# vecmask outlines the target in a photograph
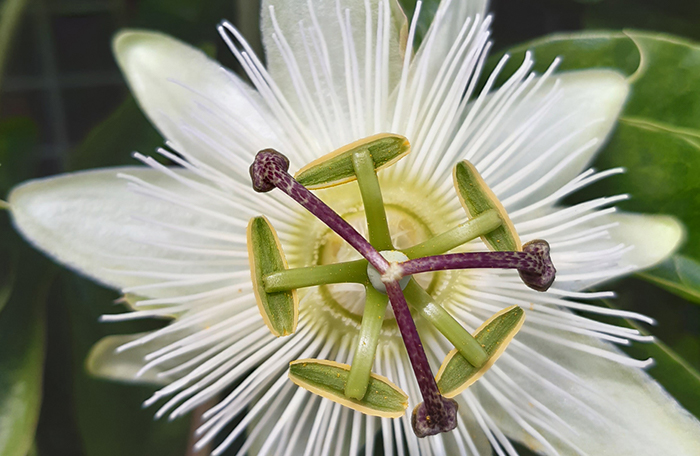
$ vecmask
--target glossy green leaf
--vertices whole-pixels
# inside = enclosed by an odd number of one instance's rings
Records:
[[[476,332],[474,336],[490,356],[486,364],[478,368],[472,365],[455,349],[450,352],[445,359],[436,377],[437,383],[441,393],[448,398],[454,397],[463,391],[479,379],[497,360],[505,350],[512,339],[522,327],[525,317],[523,309],[517,306],[513,306],[499,312],[486,321]]]
[[[416,35],[414,45],[415,50],[420,46],[428,31],[438,9],[441,0],[422,0],[422,6],[416,29]],[[417,1],[415,0],[399,0],[399,3],[408,17],[409,23],[412,19]]]
[[[0,314],[0,454],[4,456],[25,456],[32,446],[42,401],[42,386],[46,336],[46,322],[44,310],[47,297],[47,263],[36,252],[24,251],[18,266],[18,279],[4,308]],[[22,242],[15,236],[15,242]]]
[[[629,171],[620,177],[603,181],[595,188],[607,194],[628,192],[634,197],[622,207],[630,211],[671,214],[679,218],[688,228],[688,239],[681,252],[692,258],[700,258],[700,204],[696,196],[700,193],[700,124],[700,46],[663,37],[638,34],[629,34],[641,48],[643,65],[632,78],[633,84],[630,98],[621,118],[617,131],[604,151],[599,156],[595,164],[600,169],[623,166]]]
[[[680,254],[676,254],[656,267],[638,274],[638,276],[642,278],[658,285],[682,297],[687,300],[700,303],[700,262]]]
[[[624,166],[628,171],[624,175],[604,180],[576,195],[575,202],[606,195],[629,193],[633,198],[619,205],[623,210],[646,213],[663,213],[675,216],[687,226],[688,237],[680,252],[689,260],[697,262],[700,256],[700,201],[697,197],[700,192],[700,71],[700,45],[680,38],[646,32],[626,31],[622,32],[587,32],[565,35],[555,35],[520,46],[510,51],[514,56],[512,65],[520,61],[524,50],[531,49],[536,57],[538,70],[543,70],[556,54],[562,57],[561,68],[568,70],[609,65],[627,75],[632,86],[629,99],[621,116],[615,134],[593,164],[598,170]],[[691,263],[683,262],[681,272],[669,272],[678,266],[663,266],[644,273],[644,278],[666,286],[670,290],[687,297],[693,297]],[[512,73],[513,65],[504,70],[504,76]]]
[[[378,134],[353,142],[315,160],[302,168],[295,174],[295,179],[304,186],[311,189],[317,189],[330,187],[353,181],[356,177],[352,158],[354,153],[365,150],[369,152],[376,170],[389,166],[402,158],[410,152],[410,145],[407,139],[403,136],[391,134]]]
[[[603,305],[610,307],[641,312],[657,319],[658,323],[651,331],[657,338],[653,343],[634,343],[620,348],[634,358],[641,359],[653,358],[655,362],[647,371],[653,377],[692,414],[700,417],[700,337],[697,332],[693,333],[694,324],[700,315],[700,309],[689,304],[680,298],[652,285],[630,277],[616,285],[617,299],[603,301]],[[644,335],[651,334],[647,327],[631,320],[613,319],[608,322],[637,329]]]
[[[516,46],[499,53],[490,56],[485,69],[482,73],[482,80],[485,80],[506,53],[510,56],[497,81],[497,85],[501,84],[521,65],[526,51],[532,51],[535,61],[534,70],[541,73],[545,71],[557,57],[562,60],[558,67],[560,71],[567,71],[596,68],[613,68],[628,76],[632,75],[639,67],[640,59],[640,53],[633,40],[623,32],[591,31],[577,33],[565,34],[554,34]]]
[[[278,238],[274,229],[267,218],[261,216],[250,219],[247,230],[247,242],[252,282],[257,304],[261,315],[266,325],[275,336],[286,336],[295,332],[298,321],[299,305],[297,294],[295,289],[276,292],[267,292],[264,283],[265,276],[287,269],[287,263]]]
[[[495,210],[499,215],[502,221],[501,226],[480,237],[490,249],[496,251],[522,251],[522,245],[516,230],[505,209],[472,164],[465,160],[455,165],[453,172],[454,185],[462,205],[471,219],[483,214],[488,211]]]
[[[312,359],[303,359],[290,362],[289,377],[295,384],[321,396],[345,406],[369,415],[390,418],[402,417],[408,405],[408,396],[399,388],[386,378],[375,374],[371,374],[367,391],[362,399],[358,400],[347,397],[344,393],[351,366],[331,361]]]
[[[625,28],[638,28],[658,31],[696,39],[700,39],[700,28],[698,24],[700,16],[700,2],[684,0],[600,0],[597,5],[592,5],[585,10],[581,16],[584,28],[595,30],[605,29],[610,30]]]

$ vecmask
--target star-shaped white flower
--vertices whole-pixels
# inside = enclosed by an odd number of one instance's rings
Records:
[[[507,436],[545,454],[700,455],[700,425],[641,369],[649,362],[630,359],[612,345],[647,339],[631,329],[599,323],[586,316],[602,314],[645,320],[641,315],[597,307],[586,301],[611,294],[583,292],[584,288],[657,263],[677,247],[683,231],[672,218],[616,213],[612,205],[626,197],[612,196],[565,208],[558,204],[564,196],[620,170],[597,172],[586,167],[613,127],[628,92],[626,80],[614,72],[601,70],[556,74],[533,75],[531,57],[497,91],[493,87],[500,65],[482,89],[477,83],[490,43],[484,3],[444,0],[418,52],[411,53],[415,32],[394,0],[320,0],[316,1],[264,0],[263,31],[268,67],[264,67],[235,29],[225,22],[219,29],[255,88],[188,45],[154,32],[124,32],[115,41],[115,54],[141,107],[169,142],[161,154],[179,166],[166,168],[153,159],[137,155],[148,166],[98,170],[30,182],[15,189],[9,198],[16,227],[34,244],[68,266],[133,297],[134,312],[104,318],[114,320],[172,315],[172,324],[152,333],[106,338],[93,352],[92,367],[104,376],[157,382],[165,385],[147,404],[160,403],[159,415],[179,416],[215,397],[221,401],[205,414],[201,444],[206,444],[237,415],[243,418],[216,453],[245,432],[245,450],[261,454],[356,454],[380,444],[390,454],[481,454],[515,454]],[[338,285],[302,289],[298,332],[283,338],[272,337],[259,314],[251,288],[245,230],[249,218],[263,213],[277,230],[291,267],[333,263],[353,258],[355,253],[319,222],[276,191],[262,196],[251,189],[248,168],[258,150],[273,147],[290,157],[292,171],[345,144],[382,131],[402,134],[412,143],[411,155],[379,174],[394,244],[405,248],[465,221],[465,214],[452,187],[451,167],[462,158],[472,161],[508,211],[522,240],[548,239],[558,274],[553,287],[544,294],[527,289],[510,270],[440,272],[422,281],[436,300],[472,331],[496,311],[516,304],[527,310],[526,324],[503,356],[484,377],[458,397],[460,418],[457,430],[420,440],[413,435],[408,417],[392,421],[366,416],[311,394],[286,380],[290,360],[313,357],[350,363],[362,312],[362,289]],[[412,407],[420,400],[396,326],[386,323],[373,369],[408,391]],[[365,220],[356,184],[320,191],[318,195],[362,232]],[[431,327],[416,320],[434,370],[452,347]],[[484,249],[476,240],[466,250]]]

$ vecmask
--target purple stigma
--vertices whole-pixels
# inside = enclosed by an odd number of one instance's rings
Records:
[[[527,286],[537,291],[543,292],[548,290],[554,282],[556,275],[556,270],[551,260],[550,253],[550,247],[547,241],[539,239],[526,243],[523,247],[523,252],[530,254],[536,259],[530,268],[519,268],[518,271],[521,278]]]
[[[411,422],[415,435],[420,438],[438,434],[444,432],[448,432],[456,428],[457,424],[458,408],[457,402],[452,399],[445,398],[441,396],[440,399],[442,402],[443,413],[437,416],[431,414],[426,406],[425,402],[418,404],[413,411]]]
[[[276,188],[273,177],[275,171],[280,171],[287,172],[289,168],[289,161],[287,157],[273,149],[265,149],[258,152],[253,162],[249,168],[253,188],[256,192],[265,193],[270,191]]]

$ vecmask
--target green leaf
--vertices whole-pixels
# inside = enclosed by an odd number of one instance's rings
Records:
[[[673,293],[677,294],[687,300],[700,303],[700,262],[688,257],[678,254],[676,254],[653,269],[636,274],[642,278],[658,285]]]
[[[18,279],[6,304],[0,315],[0,453],[4,456],[26,456],[32,446],[42,401],[42,386],[46,336],[46,323],[44,311],[48,291],[46,276],[48,270],[46,262],[36,253],[25,250],[19,263]],[[15,242],[22,242],[15,237]]]
[[[621,308],[646,314],[658,320],[658,325],[652,330],[657,339],[652,343],[636,343],[619,347],[632,357],[639,359],[653,358],[656,362],[647,372],[653,377],[693,415],[700,417],[700,344],[700,337],[697,333],[693,334],[693,328],[688,319],[697,321],[700,310],[680,298],[652,285],[633,278],[629,278],[619,283],[615,288],[618,296],[613,300],[603,300],[604,305],[613,308]],[[637,329],[645,336],[650,334],[646,327],[632,320],[610,319],[608,322]]]
[[[519,45],[497,54],[492,55],[488,60],[482,75],[482,83],[488,77],[501,59],[506,53],[510,56],[508,61],[501,72],[496,84],[500,85],[519,68],[527,51],[532,51],[535,59],[534,71],[543,73],[557,57],[561,58],[561,62],[558,67],[560,71],[567,71],[596,68],[613,68],[628,76],[632,75],[638,68],[640,63],[640,53],[634,42],[624,32],[615,32],[601,31],[599,32],[585,32],[566,34],[555,34]]]
[[[700,259],[700,202],[697,197],[700,192],[700,86],[700,45],[668,37],[630,32],[629,35],[639,47],[642,57],[642,64],[631,80],[633,84],[630,98],[621,117],[618,129],[607,148],[600,155],[595,165],[602,169],[620,166],[625,166],[629,172],[618,178],[605,180],[595,188],[607,194],[626,192],[634,197],[622,206],[626,210],[651,213],[664,213],[676,216],[686,225],[688,233],[687,241],[681,252],[693,259]]]
[[[422,5],[420,14],[416,28],[416,33],[414,45],[414,49],[418,49],[429,29],[433,21],[441,0],[422,0]],[[417,1],[418,0],[399,0],[399,3],[408,17],[409,25],[411,22]]]
[[[697,197],[700,192],[700,146],[700,44],[678,38],[649,32],[626,31],[556,35],[513,48],[514,60],[504,73],[504,77],[510,74],[526,49],[532,49],[537,60],[537,69],[542,70],[556,54],[562,56],[562,69],[569,70],[609,65],[627,75],[631,86],[630,96],[620,119],[618,127],[606,148],[599,154],[593,166],[599,169],[622,167],[628,169],[626,174],[602,181],[576,195],[575,201],[582,201],[604,195],[629,193],[633,198],[619,205],[623,210],[646,213],[662,213],[672,215],[681,220],[687,228],[688,238],[681,252],[689,261],[696,262],[700,257],[700,201]],[[663,266],[644,273],[644,278],[666,286],[670,290],[688,297],[693,296],[690,275],[690,262],[683,262],[683,271],[687,278],[669,278],[673,267]]]
[[[585,29],[606,29],[639,28],[663,32],[700,40],[700,28],[698,24],[700,16],[700,2],[684,0],[606,0],[590,6],[580,15]]]

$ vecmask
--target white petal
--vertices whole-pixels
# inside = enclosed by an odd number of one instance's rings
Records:
[[[280,142],[275,134],[276,124],[257,92],[253,91],[235,75],[210,59],[201,51],[166,35],[153,32],[128,31],[117,34],[113,46],[117,61],[142,109],[167,140],[172,141],[176,149],[217,168],[234,165],[231,156],[251,157],[256,151],[269,147],[280,147]]]
[[[420,59],[424,53],[430,61],[428,72],[428,81],[432,80],[445,60],[451,48],[457,39],[464,24],[470,17],[473,23],[477,16],[483,21],[486,13],[487,0],[442,0],[435,16],[438,20],[434,20],[431,24],[429,33],[436,35],[431,38],[434,42],[424,41],[416,54]],[[421,16],[428,13],[424,11]]]
[[[357,138],[356,131],[364,131],[357,125],[358,117],[371,115],[376,99],[386,99],[400,77],[408,26],[404,13],[396,0],[323,0],[317,1],[287,0],[264,0],[262,4],[261,27],[266,54],[268,70],[289,103],[311,128],[318,128],[318,123],[325,123],[332,147],[338,147]],[[385,74],[385,84],[377,84],[377,50],[382,54],[379,74]],[[381,43],[386,43],[388,50],[381,46],[377,47],[380,10],[383,19]],[[323,136],[317,139],[326,147]],[[347,128],[355,121],[354,131]],[[350,28],[345,27],[349,18]]]
[[[537,362],[530,364],[540,378],[560,387],[560,392],[545,383],[534,381],[506,363],[501,364],[513,380],[565,421],[574,431],[563,429],[562,433],[588,455],[651,456],[665,455],[690,456],[700,454],[700,423],[679,405],[664,389],[642,370],[621,365],[599,357],[574,351],[570,348],[527,335],[519,335],[518,340],[527,344],[545,357],[579,377],[583,384],[568,379],[551,366]],[[494,405],[492,413],[500,415],[499,425],[512,437],[536,450],[542,450],[541,446],[508,418],[500,407]],[[573,342],[584,343],[603,350],[620,352],[609,344],[583,336],[559,333],[557,335]],[[562,454],[574,454],[572,449],[555,437],[543,432]],[[527,362],[532,356],[516,350],[510,353],[521,361]],[[578,406],[567,393],[580,401]]]
[[[167,384],[172,380],[158,376],[159,369],[152,369],[137,377],[137,373],[145,364],[144,357],[155,348],[143,345],[117,353],[117,348],[141,337],[147,333],[109,336],[97,342],[92,348],[86,360],[86,369],[89,373],[98,377],[130,383],[161,385]]]
[[[9,197],[15,226],[31,242],[59,261],[107,285],[123,288],[171,281],[175,286],[134,291],[139,295],[151,297],[180,296],[186,293],[220,288],[222,281],[230,285],[239,279],[225,279],[226,274],[241,274],[240,280],[250,281],[241,271],[248,271],[245,231],[246,221],[238,218],[244,214],[234,208],[215,203],[205,194],[194,191],[162,173],[151,169],[133,167],[74,173],[52,178],[31,181],[14,189]],[[140,194],[129,187],[127,180],[116,177],[121,172],[155,185],[172,198],[172,202]],[[189,172],[181,171],[177,175],[198,181]]]
[[[662,215],[648,215],[628,213],[616,213],[607,217],[607,221],[614,222],[619,225],[611,230],[612,237],[619,242],[634,246],[632,250],[625,254],[621,262],[621,266],[630,266],[636,271],[649,268],[661,262],[678,249],[685,238],[685,230],[683,224],[673,217]]]
[[[586,167],[603,144],[613,128],[629,91],[628,84],[621,74],[607,70],[588,70],[560,74],[547,80],[537,92],[523,95],[529,98],[516,104],[516,108],[503,119],[478,151],[473,151],[474,161],[486,180],[509,210],[525,206],[547,196],[571,180]],[[486,156],[491,167],[495,158],[505,151],[498,148],[522,126],[528,124],[525,141],[515,149],[515,154],[489,171],[481,162]],[[540,110],[548,100],[552,103],[546,110]],[[558,87],[557,92],[552,92],[555,83]]]
[[[684,226],[675,218],[663,215],[649,215],[615,212],[597,218],[591,222],[582,224],[564,233],[562,237],[577,238],[577,232],[590,230],[596,227],[609,226],[600,238],[565,248],[558,249],[559,238],[553,238],[552,258],[556,266],[563,253],[566,257],[564,267],[558,267],[556,288],[572,290],[583,290],[618,277],[651,267],[659,263],[675,252],[685,238]],[[617,247],[621,247],[615,255],[602,256],[598,259],[587,256],[597,251],[601,252]]]

